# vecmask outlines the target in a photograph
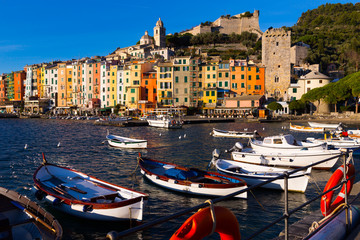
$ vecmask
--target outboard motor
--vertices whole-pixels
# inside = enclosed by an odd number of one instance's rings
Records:
[[[216,149],[214,149],[212,153],[212,158],[207,167],[207,171],[211,166],[212,165],[214,165],[216,160],[219,159],[220,155],[220,150]]]
[[[242,143],[238,142],[236,142],[234,146],[230,149],[225,152],[235,152],[233,151],[237,152],[241,152],[243,148],[243,147]]]

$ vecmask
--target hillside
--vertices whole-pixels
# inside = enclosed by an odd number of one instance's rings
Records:
[[[335,63],[339,70],[343,70],[346,75],[359,71],[360,55],[360,3],[353,4],[349,3],[347,4],[327,4],[319,6],[317,9],[309,10],[301,15],[297,23],[297,24],[290,28],[292,32],[292,41],[293,43],[301,41],[311,46],[311,50],[308,55],[307,59],[309,63],[320,63],[321,71],[325,73],[329,63]]]

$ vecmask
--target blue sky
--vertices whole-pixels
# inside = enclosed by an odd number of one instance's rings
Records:
[[[292,0],[284,1],[270,1],[266,0],[250,1],[229,0],[221,2],[212,0],[202,1],[187,0],[177,1],[148,1],[140,0],[136,1],[108,0],[99,1],[93,0],[65,0],[59,1],[37,0],[33,1],[23,0],[0,0],[1,17],[0,22],[0,74],[21,70],[27,64],[32,64],[57,60],[67,60],[98,55],[102,56],[111,53],[118,47],[124,47],[136,44],[147,29],[152,36],[155,24],[160,16],[163,21],[167,33],[175,33],[192,27],[206,21],[213,21],[222,15],[233,15],[249,11],[260,10],[260,27],[263,32],[270,27],[294,26],[302,13],[326,3],[345,3],[349,2],[356,3],[356,1],[334,1],[308,0],[296,1]]]

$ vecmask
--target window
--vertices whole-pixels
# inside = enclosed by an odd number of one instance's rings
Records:
[[[222,73],[219,73],[219,78],[223,77],[222,76]]]
[[[211,96],[215,96],[215,91],[211,91]]]
[[[251,67],[248,67],[248,71],[251,71]]]
[[[248,90],[251,90],[251,85],[248,85]]]
[[[210,95],[209,91],[206,91],[206,96],[209,96]]]
[[[232,67],[232,71],[235,71],[235,67]]]
[[[293,93],[297,93],[297,88],[293,88]]]
[[[248,78],[248,80],[251,80],[251,75],[249,75]]]
[[[187,76],[184,77],[184,82],[187,83]]]
[[[260,79],[259,75],[256,75],[256,80],[259,80]]]
[[[135,89],[131,89],[131,93],[135,93]]]
[[[241,88],[245,88],[245,87],[244,83],[241,83]]]
[[[226,79],[228,76],[229,78],[229,73],[227,71],[225,74]]]
[[[217,78],[216,77],[216,74],[213,74],[213,79]]]
[[[175,82],[178,83],[178,76],[175,77]]]
[[[244,79],[244,76],[246,75],[242,74],[241,77],[241,79]]]
[[[188,102],[188,98],[185,98],[184,101],[187,102]]]
[[[322,80],[319,80],[320,85],[322,82]]]
[[[210,71],[210,66],[208,66],[207,69],[207,71]]]
[[[219,82],[219,87],[222,87],[222,82]]]
[[[232,75],[232,79],[234,80],[235,79],[235,75]]]
[[[213,71],[217,70],[216,69],[215,65],[214,67],[213,65]]]
[[[251,107],[254,107],[255,105],[255,103],[253,99],[251,102]]]
[[[244,71],[244,67],[242,65],[241,70],[242,71]]]
[[[145,85],[148,85],[148,80],[145,80]]]
[[[275,76],[275,81],[276,83],[279,82],[279,77],[277,76]]]
[[[139,76],[138,75],[138,72],[135,72],[135,77]]]
[[[225,87],[228,87],[228,81],[225,81],[224,83]]]
[[[310,84],[312,82],[309,80],[308,79],[307,84]]]
[[[184,93],[187,94],[188,92],[187,88],[184,88]]]
[[[210,79],[210,74],[207,74],[207,79]]]

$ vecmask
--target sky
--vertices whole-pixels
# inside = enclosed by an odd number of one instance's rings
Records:
[[[139,0],[135,1],[113,0],[64,0],[60,1],[44,0],[0,0],[0,74],[21,70],[27,65],[58,60],[62,61],[87,57],[107,55],[119,47],[124,47],[135,45],[148,29],[149,35],[153,35],[153,28],[160,16],[166,29],[166,34],[180,32],[200,24],[201,22],[214,21],[222,15],[234,15],[248,11],[260,10],[259,20],[260,28],[263,32],[270,27],[278,28],[284,26],[290,27],[295,25],[302,13],[326,3],[356,3],[357,1],[290,0],[282,1],[259,0],[255,1],[227,0],[223,2],[213,0],[151,1]]]

